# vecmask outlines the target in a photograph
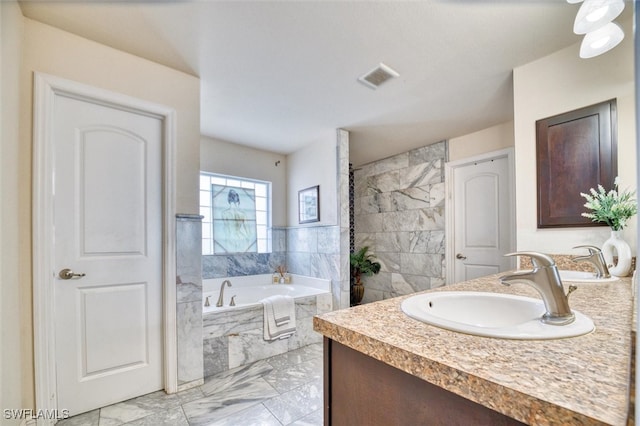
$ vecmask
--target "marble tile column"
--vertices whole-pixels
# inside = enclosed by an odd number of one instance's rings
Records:
[[[333,284],[334,304],[338,309],[347,308],[350,304],[350,271],[349,258],[351,243],[351,224],[355,219],[350,208],[351,200],[351,185],[353,176],[350,170],[349,157],[349,132],[342,129],[338,129],[337,134],[337,186],[338,194],[337,194],[339,214],[339,228],[340,232],[339,243],[339,279]],[[339,300],[335,297],[339,294]]]
[[[194,215],[178,214],[176,218],[176,256],[177,316],[178,388],[182,390],[197,386],[202,384],[204,375],[203,367],[202,300],[202,216]]]

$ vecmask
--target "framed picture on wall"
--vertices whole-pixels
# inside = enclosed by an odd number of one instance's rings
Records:
[[[318,185],[301,190],[298,193],[299,219],[299,224],[317,222],[320,220],[320,214],[319,185]]]

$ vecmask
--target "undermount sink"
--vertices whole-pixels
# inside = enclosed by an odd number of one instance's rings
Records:
[[[560,277],[563,282],[591,282],[595,283],[610,282],[614,282],[620,279],[612,275],[610,278],[597,278],[594,272],[590,272],[567,270],[559,270]]]
[[[412,296],[402,302],[401,309],[407,316],[431,325],[450,330],[480,336],[508,339],[534,340],[541,339],[555,339],[579,336],[591,332],[594,328],[593,320],[574,309],[575,321],[567,325],[549,325],[539,321],[546,310],[542,300],[521,296],[498,293],[474,292],[462,291],[458,292],[442,291]]]

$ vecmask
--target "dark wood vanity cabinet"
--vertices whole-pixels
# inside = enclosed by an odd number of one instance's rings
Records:
[[[325,337],[324,342],[324,425],[341,426],[441,425],[445,426],[459,425],[463,426],[478,425],[496,426],[501,425],[521,425],[524,424],[436,386]]]

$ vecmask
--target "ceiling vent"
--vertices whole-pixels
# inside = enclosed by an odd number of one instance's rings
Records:
[[[381,85],[387,81],[400,75],[397,72],[388,66],[382,63],[379,63],[378,66],[362,76],[358,78],[358,82],[359,81],[368,87],[375,90]]]

